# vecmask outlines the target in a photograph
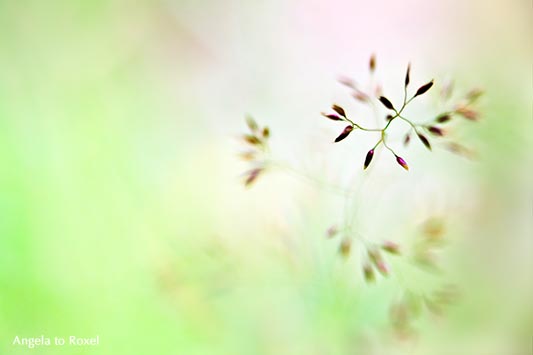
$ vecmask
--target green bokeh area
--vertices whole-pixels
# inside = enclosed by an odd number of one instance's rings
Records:
[[[468,216],[454,216],[447,275],[462,287],[462,300],[444,318],[425,317],[417,322],[417,342],[395,342],[390,335],[388,305],[400,296],[403,285],[393,277],[369,286],[362,281],[356,261],[339,260],[336,243],[325,240],[323,233],[333,210],[329,196],[305,195],[293,214],[278,206],[291,199],[291,182],[265,183],[255,191],[244,191],[235,177],[240,170],[227,143],[241,127],[238,117],[229,123],[228,105],[238,106],[238,99],[214,109],[208,107],[210,97],[220,105],[233,82],[221,87],[194,76],[211,65],[209,61],[195,63],[203,33],[191,33],[171,20],[170,11],[200,15],[213,4],[208,1],[142,1],[134,4],[124,1],[0,1],[0,255],[0,354],[320,354],[477,354],[488,355],[521,354],[530,344],[533,327],[531,257],[531,175],[532,171],[531,70],[521,58],[531,54],[530,47],[524,47],[508,70],[501,69],[502,58],[478,63],[476,73],[466,72],[458,85],[482,79],[487,94],[482,103],[485,121],[460,133],[477,147],[483,159],[472,164],[441,154],[443,164],[429,163],[445,179],[476,190],[481,198]],[[30,349],[12,345],[13,337],[100,337],[99,346],[53,346]],[[412,271],[404,270],[407,280],[418,287],[433,285]],[[227,1],[232,10],[241,7],[241,1]],[[472,61],[486,57],[486,47]],[[287,229],[272,227],[278,219]],[[213,63],[227,60],[222,52]],[[217,22],[218,17],[211,13],[209,23]],[[530,70],[520,74],[518,67]]]

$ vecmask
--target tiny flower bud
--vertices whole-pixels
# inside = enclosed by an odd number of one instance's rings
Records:
[[[347,117],[346,116],[345,112],[343,108],[335,104],[333,106],[332,104],[332,109],[336,112],[343,117]]]
[[[405,147],[406,146],[409,144],[411,137],[409,133],[407,134],[406,134],[403,142]]]
[[[243,152],[239,154],[239,156],[242,160],[246,161],[250,161],[254,159],[256,153],[253,151],[246,151],[248,152]]]
[[[405,160],[402,158],[398,156],[396,156],[396,160],[398,164],[402,166],[404,169],[408,171],[409,169],[409,168]]]
[[[435,126],[430,126],[426,129],[431,133],[436,136],[442,136],[444,135],[444,131],[440,128]]]
[[[468,92],[465,98],[469,103],[473,103],[474,102],[483,94],[483,90],[479,89],[480,88],[475,88]]]
[[[367,154],[364,163],[364,169],[366,169],[369,165],[371,162],[374,155],[374,149],[371,149]]]
[[[374,282],[375,280],[375,274],[374,270],[370,264],[368,263],[366,263],[363,267],[363,271],[364,277],[367,282]]]
[[[376,249],[368,251],[368,255],[370,260],[375,266],[378,270],[383,276],[387,276],[389,273],[389,267],[385,262],[382,257],[380,252]]]
[[[383,260],[379,260],[376,264],[376,267],[380,273],[384,276],[388,276],[390,272],[390,269],[387,263],[386,264]]]
[[[346,126],[342,133],[335,139],[335,142],[339,142],[346,138],[353,130],[353,126],[349,125],[351,126]]]
[[[455,112],[465,118],[472,121],[477,121],[479,118],[479,114],[478,112],[466,107],[460,107],[456,109]]]
[[[410,81],[410,71],[411,67],[410,62],[408,65],[406,74],[405,79],[405,87],[407,87]]]
[[[453,153],[460,155],[469,159],[475,159],[477,156],[476,152],[458,143],[454,142],[450,142],[446,144],[445,148]]]
[[[369,68],[371,73],[373,73],[375,71],[376,65],[376,59],[375,54],[372,54],[369,61]]]
[[[386,116],[386,120],[389,121],[394,118],[393,117],[393,116],[389,114]]]
[[[262,137],[266,139],[270,137],[270,131],[268,127],[264,127],[262,131]]]
[[[338,230],[336,226],[332,226],[327,229],[326,234],[327,238],[331,238],[338,234]]]
[[[375,96],[375,97],[379,97],[383,95],[382,94],[383,90],[381,85],[376,85],[374,92]]]
[[[415,97],[421,95],[425,93],[432,87],[434,83],[432,79],[431,81],[421,86],[417,91],[414,96]]]
[[[245,183],[244,183],[246,187],[251,186],[257,179],[259,175],[262,171],[264,169],[258,168],[257,168],[247,172],[248,176],[245,181]]]
[[[445,231],[445,227],[444,223],[442,219],[435,217],[433,217],[428,219],[423,223],[422,228],[422,232],[427,239],[431,241],[440,241],[443,236]]]
[[[344,239],[343,239],[339,247],[339,253],[344,257],[345,257],[349,256],[351,249],[351,239],[346,238]]]
[[[356,91],[355,93],[354,91],[353,97],[357,100],[365,103],[369,101],[369,96],[361,91]]]
[[[393,105],[386,97],[380,95],[379,100],[387,109],[394,110],[394,106]]]
[[[393,242],[389,241],[385,241],[382,245],[381,248],[389,253],[398,255],[400,254],[399,245]]]
[[[339,79],[338,77],[338,82],[341,83],[341,84],[353,89],[355,88],[355,82],[351,79],[347,77],[340,77]]]
[[[451,116],[447,114],[442,114],[444,115],[441,115],[436,118],[436,122],[440,123],[444,123],[449,121],[451,118]]]
[[[431,146],[427,138],[423,135],[419,133],[417,133],[418,138],[419,138],[424,145],[428,150],[431,150]]]
[[[252,135],[246,134],[248,135],[244,135],[243,137],[246,142],[252,145],[258,145],[262,142],[254,135]]]
[[[442,98],[446,100],[448,100],[451,96],[453,92],[453,82],[449,81],[448,80],[443,86],[440,93]]]
[[[332,114],[320,113],[325,117],[335,121],[343,121],[343,119],[337,115],[336,114]]]
[[[258,128],[258,126],[255,120],[250,116],[246,116],[246,123],[249,128],[252,132],[255,132]]]

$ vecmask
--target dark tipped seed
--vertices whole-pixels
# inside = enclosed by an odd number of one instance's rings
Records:
[[[428,128],[427,126],[427,130],[431,133],[436,136],[443,136],[444,134],[443,130],[441,128],[433,126],[429,126]]]
[[[427,92],[433,85],[433,80],[432,80],[426,84],[422,85],[417,91],[415,95],[415,97],[423,94]]]
[[[376,67],[376,59],[375,54],[372,54],[369,61],[369,66],[370,72],[374,72]]]
[[[431,146],[428,140],[424,135],[417,133],[417,135],[420,140],[428,150],[431,150]]]
[[[394,110],[394,106],[392,104],[386,97],[380,95],[379,100],[387,109]]]
[[[409,168],[405,160],[402,158],[398,156],[396,156],[396,160],[398,164],[404,168],[404,169],[408,171],[409,169]]]
[[[441,115],[436,118],[436,122],[441,123],[443,123],[448,122],[451,118],[452,117],[448,114],[445,114]]]
[[[410,81],[410,71],[411,67],[410,63],[409,63],[407,68],[405,80],[405,87],[407,87],[409,85]]]
[[[339,116],[335,114],[330,114],[322,113],[323,116],[332,120],[337,121],[343,121],[343,119]]]
[[[346,126],[342,133],[335,139],[335,142],[339,142],[346,138],[350,133],[352,130],[353,132],[353,126]]]
[[[332,109],[340,115],[344,117],[346,117],[346,116],[345,112],[343,108],[337,105],[332,105]]]
[[[367,154],[364,163],[364,169],[368,169],[367,168],[370,164],[373,158],[374,154],[374,149],[371,149]]]

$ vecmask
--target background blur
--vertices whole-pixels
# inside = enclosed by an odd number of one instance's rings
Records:
[[[532,3],[519,0],[361,1],[281,0],[19,1],[1,1],[0,6],[0,279],[0,354],[28,354],[28,349],[11,345],[14,336],[100,336],[99,347],[54,347],[33,349],[38,354],[477,354],[483,355],[526,354],[531,350],[533,329],[532,186]],[[323,231],[340,220],[343,201],[290,176],[273,173],[263,177],[252,189],[244,190],[240,175],[247,167],[234,157],[242,148],[237,136],[245,129],[243,118],[247,112],[271,128],[273,154],[303,170],[343,185],[353,175],[358,187],[356,224],[371,238],[407,241],[422,220],[435,214],[446,219],[448,227],[443,279],[460,286],[461,299],[441,317],[426,315],[418,322],[416,339],[399,342],[389,335],[388,308],[401,288],[395,276],[371,286],[364,284],[355,263],[339,261],[336,240],[325,240]],[[437,149],[431,154],[416,144],[402,152],[412,169],[406,174],[386,154],[380,156],[367,181],[360,167],[372,138],[361,135],[335,146],[330,143],[341,128],[318,115],[336,101],[356,115],[364,112],[335,80],[342,74],[366,81],[369,54],[377,54],[377,73],[389,98],[400,101],[405,65],[411,60],[413,87],[435,77],[437,84],[453,78],[459,91],[481,86],[487,93],[479,103],[484,117],[477,125],[466,121],[456,133],[463,143],[476,150],[479,158],[473,162]],[[406,276],[412,287],[423,288],[433,282]]]

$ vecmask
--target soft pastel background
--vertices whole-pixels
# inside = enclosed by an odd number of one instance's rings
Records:
[[[521,355],[531,352],[533,329],[532,187],[532,4],[526,0],[377,1],[271,0],[19,1],[1,0],[0,11],[0,354],[428,354]],[[401,288],[395,277],[366,286],[355,263],[339,261],[336,241],[324,240],[324,229],[341,218],[343,202],[292,177],[275,174],[264,176],[252,190],[243,189],[239,175],[246,167],[234,159],[241,146],[235,138],[244,128],[242,117],[247,111],[272,128],[274,154],[305,170],[343,184],[353,174],[358,185],[356,222],[371,237],[407,241],[420,222],[435,214],[448,220],[445,279],[461,286],[461,300],[441,317],[425,316],[417,325],[417,339],[398,343],[388,332],[388,307]],[[418,145],[402,151],[413,168],[407,175],[383,154],[366,181],[360,167],[371,140],[361,135],[343,145],[330,145],[340,127],[318,116],[333,102],[342,103],[353,113],[363,112],[334,80],[341,74],[366,80],[368,56],[377,53],[379,74],[391,99],[401,99],[401,82],[407,61],[413,62],[413,83],[454,78],[460,91],[479,85],[487,91],[481,103],[484,118],[478,125],[466,122],[458,133],[462,141],[478,151],[479,160],[469,161],[440,150],[430,154]],[[99,347],[27,349],[10,345],[14,336],[101,336]],[[432,282],[409,277],[412,287],[422,288]]]

